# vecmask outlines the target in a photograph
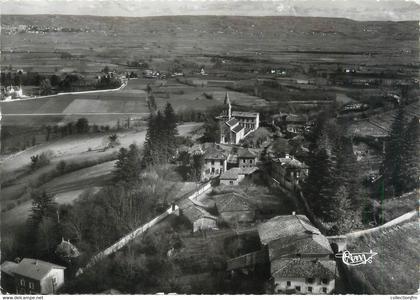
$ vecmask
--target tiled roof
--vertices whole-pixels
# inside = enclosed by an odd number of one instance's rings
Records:
[[[220,179],[224,180],[233,179],[237,179],[239,174],[242,174],[239,172],[241,172],[240,168],[232,168],[228,170],[227,171],[220,175]]]
[[[244,129],[245,128],[241,125],[239,125],[235,126],[235,127],[231,129],[234,133],[237,133]]]
[[[239,122],[237,119],[233,118],[232,118],[226,122],[226,125],[230,126],[228,127],[233,127],[237,125]]]
[[[272,260],[287,256],[299,254],[308,256],[309,255],[328,255],[333,253],[329,243],[326,237],[322,235],[314,234],[307,234],[303,235],[297,236],[292,236],[288,238],[283,238],[273,241],[269,243],[269,252],[270,260]]]
[[[257,155],[253,153],[247,148],[243,149],[240,149],[238,152],[237,156],[240,158],[255,158]]]
[[[27,258],[24,258],[16,267],[13,271],[14,273],[31,279],[40,280],[46,276],[52,269],[66,269],[66,267],[61,266],[40,260]]]
[[[231,113],[233,117],[237,116],[238,117],[249,117],[256,118],[259,114],[260,113],[252,112],[244,112],[236,111],[232,111],[232,113]]]
[[[271,219],[266,222],[259,225],[258,228],[259,235],[262,243],[266,245],[270,242],[278,239],[296,236],[300,234],[310,233],[321,234],[319,230],[311,224],[307,217],[303,215],[281,215],[283,216],[278,216]]]
[[[259,170],[258,167],[244,167],[246,168],[241,168],[240,173],[240,174],[249,175]]]
[[[192,204],[182,209],[182,214],[192,223],[202,218],[208,218],[216,220],[218,218],[217,217],[212,215],[202,208],[196,205]]]
[[[335,261],[331,260],[319,260],[311,258],[312,259],[293,258],[295,259],[279,259],[271,262],[271,273],[273,277],[286,278],[320,278],[335,279]]]
[[[225,193],[227,194],[222,194],[215,197],[216,206],[219,212],[231,212],[248,211],[252,210],[252,209],[248,202],[246,198],[236,193]]]

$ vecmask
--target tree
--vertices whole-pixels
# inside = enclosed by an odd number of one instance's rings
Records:
[[[384,184],[385,188],[385,193],[391,196],[396,195],[401,195],[403,188],[404,184],[402,174],[402,162],[403,154],[402,149],[404,141],[405,117],[404,107],[400,105],[393,122],[391,126],[390,134],[386,142],[385,147],[385,154],[382,168]]]
[[[402,184],[402,192],[409,192],[417,188],[419,183],[420,161],[420,127],[419,118],[413,117],[406,129],[404,135],[404,140],[402,146],[402,166],[401,170]]]
[[[45,190],[36,190],[31,193],[32,205],[30,219],[32,225],[37,229],[38,226],[44,218],[56,218],[57,204],[54,200],[52,196],[48,194]]]
[[[139,175],[141,170],[141,162],[140,151],[135,144],[131,144],[128,151],[126,148],[121,148],[118,154],[118,159],[116,163],[116,167],[115,174],[117,180],[125,182],[130,183],[139,179]]]
[[[177,145],[176,136],[178,135],[176,115],[170,103],[167,103],[167,104],[164,111],[163,129],[163,133],[165,138],[164,142],[166,143],[167,153],[167,160],[170,159],[174,158],[177,150]]]
[[[195,182],[199,182],[201,181],[203,166],[204,168],[204,155],[202,154],[194,154],[192,158],[191,174],[192,180],[197,181]]]
[[[77,133],[82,134],[80,133],[85,133],[89,132],[89,123],[87,119],[85,118],[79,118],[76,123],[75,125]]]
[[[40,91],[41,95],[49,95],[53,92],[52,91],[53,88],[49,79],[43,79],[40,83]]]

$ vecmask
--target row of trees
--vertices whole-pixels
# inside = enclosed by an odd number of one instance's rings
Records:
[[[172,106],[168,103],[165,108],[163,114],[158,110],[156,114],[152,114],[148,122],[148,126],[144,146],[142,166],[146,166],[164,164],[175,158],[177,150],[177,144],[176,135],[178,134],[176,117]]]
[[[418,187],[418,182],[420,166],[420,132],[419,119],[414,116],[408,124],[404,107],[400,106],[396,114],[393,122],[391,126],[390,134],[385,144],[385,153],[381,172],[382,171],[385,195],[390,197],[395,196],[399,196],[404,193],[409,192]]]
[[[325,222],[333,222],[338,225],[335,230],[345,232],[359,225],[360,209],[363,198],[361,190],[362,185],[360,176],[358,174],[358,165],[352,149],[352,142],[342,134],[345,130],[332,119],[327,111],[319,116],[311,134],[309,137],[310,143],[309,149],[310,153],[307,163],[309,168],[309,175],[303,187],[303,193],[315,215]]]

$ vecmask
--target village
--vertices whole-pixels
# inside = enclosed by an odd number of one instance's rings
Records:
[[[56,53],[65,63],[47,71],[17,64],[2,72],[2,174],[2,233],[1,292],[11,294],[283,294],[313,295],[328,294],[412,294],[417,291],[416,270],[408,267],[418,256],[418,205],[419,85],[414,66],[406,69],[352,62],[330,64],[310,61],[289,64],[255,60],[229,53],[166,59],[128,56],[94,65],[89,71],[69,67],[79,56]],[[49,34],[65,31],[65,27],[9,26],[5,32],[23,36],[37,32]],[[372,255],[359,266],[353,267],[345,260],[352,254]],[[77,29],[74,34],[88,34],[91,30]],[[397,274],[392,269],[407,270]],[[14,57],[11,50],[5,56]]]

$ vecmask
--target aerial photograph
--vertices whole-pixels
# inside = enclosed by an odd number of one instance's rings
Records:
[[[15,295],[86,295],[168,295],[271,295],[295,299],[293,295],[354,295],[361,298],[375,296],[387,299],[417,299],[420,292],[420,0],[90,0],[0,0],[0,123],[0,209],[1,299],[26,299]]]

